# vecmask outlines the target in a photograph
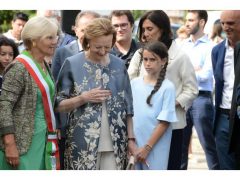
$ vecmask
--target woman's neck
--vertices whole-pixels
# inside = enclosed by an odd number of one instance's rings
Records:
[[[35,61],[41,64],[44,64],[44,60],[45,56],[37,51],[38,50],[29,50],[29,52]]]
[[[39,64],[43,71],[43,72],[47,73],[47,69],[44,63],[45,59],[45,56],[40,53],[39,52],[35,50],[36,51],[32,50],[29,50],[30,55],[32,56],[33,60]]]
[[[86,58],[93,63],[98,64],[100,64],[104,66],[108,65],[110,61],[109,56],[108,54],[101,59],[97,60],[95,60],[95,58],[91,56],[91,54],[87,51],[85,54]]]

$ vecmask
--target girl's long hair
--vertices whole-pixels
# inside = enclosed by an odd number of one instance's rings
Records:
[[[151,92],[149,96],[148,96],[146,101],[149,106],[153,106],[151,104],[151,99],[154,94],[159,90],[165,78],[168,64],[168,49],[164,43],[157,41],[148,43],[142,48],[141,53],[141,63],[143,60],[143,51],[146,50],[155,54],[161,58],[163,61],[163,59],[167,61],[166,62],[163,66],[160,72],[156,83],[153,90]]]

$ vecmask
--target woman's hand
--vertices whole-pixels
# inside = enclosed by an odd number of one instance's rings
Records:
[[[78,108],[83,105],[90,102],[91,103],[100,103],[105,101],[110,95],[111,97],[111,91],[109,90],[104,90],[100,88],[102,87],[97,87],[99,88],[95,88],[88,91],[82,92],[82,94],[78,96],[73,97],[69,99],[64,99],[66,100],[61,101],[57,108],[55,110],[58,112],[69,112],[77,108]]]
[[[8,134],[3,137],[5,149],[5,154],[6,160],[9,164],[15,168],[19,165],[19,152],[18,152],[14,137],[14,135],[12,134]]]
[[[85,102],[98,103],[100,103],[104,101],[110,96],[111,96],[111,91],[109,90],[105,90],[100,88],[102,87],[98,87],[82,93],[81,95],[83,98]]]
[[[128,143],[128,151],[129,155],[131,155],[135,156],[136,154],[137,146],[135,141],[131,140],[129,140]]]
[[[141,147],[137,149],[136,152],[136,161],[147,165],[148,166],[149,166],[147,161],[146,160],[150,151],[148,150],[144,147]]]

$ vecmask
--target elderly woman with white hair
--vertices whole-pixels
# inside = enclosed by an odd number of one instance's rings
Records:
[[[34,17],[27,22],[21,34],[26,49],[21,53],[7,69],[3,77],[2,94],[0,97],[0,137],[0,169],[16,169],[27,170],[32,169],[36,170],[43,169],[58,169],[59,167],[58,152],[55,121],[53,110],[53,102],[55,94],[55,88],[53,78],[50,70],[44,59],[44,57],[53,55],[58,40],[57,33],[57,25],[44,17]]]

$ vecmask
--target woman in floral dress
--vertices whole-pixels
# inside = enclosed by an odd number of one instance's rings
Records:
[[[125,169],[127,161],[127,152],[133,154],[136,146],[133,135],[132,120],[133,110],[131,89],[128,75],[124,64],[122,60],[110,54],[109,53],[116,39],[116,33],[108,19],[104,18],[99,18],[89,23],[84,32],[84,38],[82,46],[85,51],[66,59],[60,72],[57,85],[58,91],[56,109],[61,112],[69,112],[67,131],[65,157],[65,169],[79,169],[83,170],[102,169]]]

